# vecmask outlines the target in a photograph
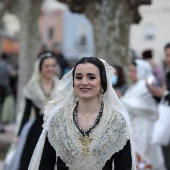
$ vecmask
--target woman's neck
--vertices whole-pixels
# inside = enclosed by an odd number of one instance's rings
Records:
[[[53,83],[53,79],[42,78],[41,80],[41,84],[45,85],[46,86],[51,86]]]
[[[100,109],[101,103],[100,99],[86,100],[82,100],[80,99],[78,103],[78,112],[85,113],[83,114],[88,114],[94,112],[97,108]]]
[[[41,83],[40,81],[41,87],[43,92],[46,97],[50,97],[51,93],[53,89],[53,79],[46,79],[45,78],[41,79]]]

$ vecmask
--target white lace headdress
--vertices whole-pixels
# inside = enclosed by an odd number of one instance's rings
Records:
[[[45,58],[52,58],[56,59],[56,58],[53,53],[49,52],[44,52],[46,53],[41,54],[37,60],[36,61],[34,66],[34,70],[32,75],[29,81],[25,87],[24,86],[23,93],[24,95],[29,98],[31,99],[35,96],[30,96],[33,94],[30,94],[30,89],[31,91],[33,87],[32,85],[37,82],[38,82],[42,79],[42,75],[40,69],[40,65],[41,61]],[[58,81],[58,79],[55,75],[53,78],[54,81]],[[36,89],[34,90],[39,90],[37,89]]]
[[[41,63],[42,59],[47,58],[51,58],[52,57],[56,59],[55,55],[54,57],[53,54],[50,52],[46,52],[42,54],[41,54],[37,60],[36,61],[34,67],[34,71],[30,80],[29,79],[29,83],[39,81],[40,80],[42,75],[41,74],[39,67],[40,67],[40,61]]]
[[[41,89],[36,85],[39,85],[39,81],[40,81],[42,77],[39,67],[40,67],[40,62],[43,60],[41,59],[55,57],[51,52],[44,52],[46,53],[42,53],[36,61],[34,65],[34,70],[32,75],[30,79],[26,85],[23,89],[22,91],[24,95],[24,97],[31,99],[38,108],[40,108],[42,113],[43,113],[44,108],[41,108],[45,106],[44,105],[43,103],[45,99],[44,100],[44,96],[41,97],[41,99],[36,97],[38,93],[41,94]],[[16,133],[17,135],[20,125],[21,125],[21,121],[24,115],[23,116],[24,104],[23,102],[20,107],[21,107],[17,116],[17,125],[15,134]],[[55,85],[58,81],[58,79],[55,75],[53,78],[54,83]],[[52,98],[53,93],[52,91],[51,96]],[[53,90],[54,92],[54,89]]]
[[[43,130],[33,154],[32,159],[29,166],[29,170],[38,170],[41,159],[42,154],[47,132],[51,118],[59,111],[59,109],[67,105],[72,104],[74,103],[73,96],[73,84],[72,71],[74,70],[72,70],[68,73],[60,80],[56,90],[56,96],[52,101],[48,102],[47,106],[45,108]],[[129,117],[127,112],[121,103],[116,94],[112,86],[111,80],[114,73],[114,68],[105,62],[104,60],[100,59],[104,65],[105,67],[107,79],[107,89],[105,93],[104,92],[104,97],[103,101],[109,106],[116,110],[123,115],[128,125],[129,133],[131,142],[132,156],[132,170],[135,170],[135,159],[133,151],[132,143],[132,139],[130,123]]]

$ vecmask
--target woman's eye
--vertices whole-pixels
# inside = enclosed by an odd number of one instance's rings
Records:
[[[78,80],[81,80],[83,78],[79,76],[74,77]]]
[[[96,78],[95,76],[89,76],[89,79],[92,80]]]

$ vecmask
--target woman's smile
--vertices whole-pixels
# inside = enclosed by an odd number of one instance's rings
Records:
[[[90,88],[81,88],[79,89],[83,92],[88,92],[92,89]]]

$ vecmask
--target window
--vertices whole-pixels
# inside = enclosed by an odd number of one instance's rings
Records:
[[[145,28],[144,32],[145,36],[144,34],[146,40],[154,40],[155,38],[155,27],[152,25],[147,25]]]

